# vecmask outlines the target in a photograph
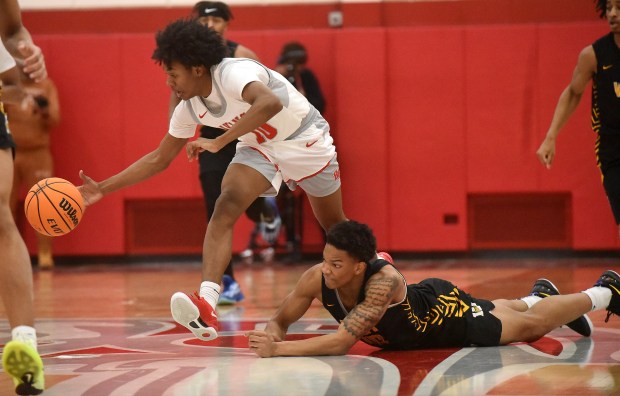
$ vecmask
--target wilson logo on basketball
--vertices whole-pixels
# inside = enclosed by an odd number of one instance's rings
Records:
[[[73,207],[69,201],[62,197],[59,207],[66,212],[66,213],[70,218],[74,225],[76,227],[79,222],[79,220],[77,216],[77,211]]]

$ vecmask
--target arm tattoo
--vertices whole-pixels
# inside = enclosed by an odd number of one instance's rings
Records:
[[[365,291],[365,298],[363,302],[355,306],[351,312],[347,315],[343,321],[343,325],[347,332],[359,339],[366,334],[379,322],[389,305],[399,284],[403,280],[393,275],[392,277],[372,278],[368,281]]]

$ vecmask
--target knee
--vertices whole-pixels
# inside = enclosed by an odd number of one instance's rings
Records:
[[[15,224],[12,213],[8,205],[4,203],[0,203],[0,234],[4,235],[6,233],[11,229],[15,228]]]
[[[242,200],[239,199],[237,194],[233,194],[225,191],[224,190],[216,201],[212,219],[213,221],[234,224],[236,221],[246,209],[243,205]]]
[[[528,342],[533,342],[541,338],[554,329],[549,319],[543,316],[539,315],[525,314],[529,316],[526,327],[523,332],[523,341]]]

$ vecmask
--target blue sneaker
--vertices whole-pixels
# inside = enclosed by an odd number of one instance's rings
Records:
[[[239,284],[229,275],[224,275],[222,281],[223,285],[223,289],[221,294],[219,298],[218,305],[229,305],[234,304],[240,302],[244,299],[244,295],[241,291]]]

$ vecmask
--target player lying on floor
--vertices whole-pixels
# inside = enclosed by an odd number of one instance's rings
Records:
[[[593,327],[585,313],[606,308],[609,314],[620,315],[620,277],[615,271],[605,271],[594,286],[580,293],[560,295],[556,287],[546,279],[537,279],[530,295],[518,300],[501,299],[492,301],[474,298],[447,281],[434,278],[410,285],[391,263],[383,259],[372,260],[376,249],[375,237],[368,226],[350,220],[333,226],[328,232],[322,262],[307,270],[267,324],[265,331],[254,330],[247,333],[250,349],[262,357],[316,355],[343,355],[359,340],[373,346],[394,350],[503,345],[520,341],[533,342],[554,329],[566,324],[572,329],[585,336],[589,336]],[[336,332],[302,340],[284,341],[288,327],[303,316],[314,299],[318,299],[340,324]]]

